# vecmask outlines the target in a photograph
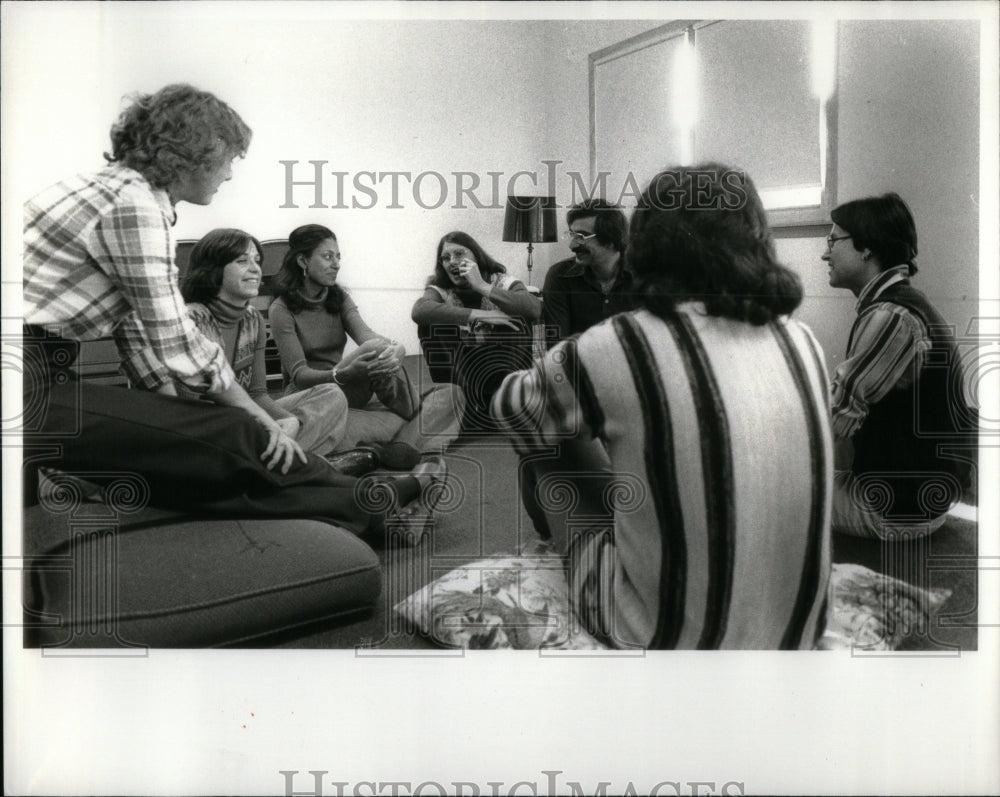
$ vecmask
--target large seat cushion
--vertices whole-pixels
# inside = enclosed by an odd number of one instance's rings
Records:
[[[354,535],[338,527],[314,520],[257,520],[199,519],[148,509],[132,515],[114,516],[104,504],[82,504],[70,511],[58,512],[36,505],[24,515],[26,646],[108,647],[115,646],[190,647],[231,644],[372,608],[381,592],[381,572],[376,554]]]

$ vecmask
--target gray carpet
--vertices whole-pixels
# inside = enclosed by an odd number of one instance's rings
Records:
[[[929,628],[911,636],[901,649],[945,652],[978,650],[977,618],[978,588],[977,553],[978,523],[950,516],[946,524],[927,538],[905,543],[888,543],[834,534],[833,561],[856,563],[924,588],[947,588],[952,594],[932,619]]]
[[[367,540],[375,549],[383,565],[384,585],[380,602],[374,611],[358,617],[355,621],[337,626],[306,629],[292,638],[281,638],[262,641],[262,645],[295,648],[351,649],[362,646],[384,649],[435,648],[391,612],[392,606],[425,584],[462,564],[492,555],[514,553],[536,537],[530,521],[521,508],[517,488],[517,455],[504,439],[481,436],[460,438],[450,449],[446,457],[451,485],[435,515],[435,527],[430,540],[415,548],[387,548],[381,540]]]
[[[384,587],[378,607],[346,623],[302,629],[294,635],[262,640],[260,646],[296,648],[347,649],[366,647],[377,649],[423,649],[436,647],[393,614],[392,607],[415,590],[459,565],[491,555],[513,553],[537,538],[517,496],[517,455],[503,438],[484,436],[460,438],[446,456],[452,485],[437,515],[432,539],[417,548],[388,548],[379,540],[368,540],[376,550],[383,565]],[[977,649],[977,524],[951,517],[945,525],[924,541],[887,545],[877,541],[834,535],[834,562],[854,562],[920,586],[949,588],[953,593],[925,633],[912,635],[905,649],[940,651]]]

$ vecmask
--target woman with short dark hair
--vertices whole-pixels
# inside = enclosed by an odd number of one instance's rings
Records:
[[[976,414],[966,405],[963,363],[950,327],[926,295],[910,283],[916,271],[917,237],[915,221],[907,205],[897,193],[852,200],[835,208],[824,254],[830,286],[850,290],[856,298],[857,317],[852,325],[844,358],[833,374],[831,416],[837,454],[832,530],[856,536],[901,541],[926,536],[944,525],[950,508],[959,501],[971,475],[970,457],[976,446]]]
[[[831,220],[844,231],[849,231],[853,247],[859,252],[867,248],[882,264],[907,265],[909,277],[915,275],[918,269],[914,261],[918,253],[915,221],[907,205],[897,193],[890,192],[881,196],[864,198],[850,201],[836,207],[831,213]]]
[[[337,450],[345,431],[348,407],[344,393],[335,385],[323,384],[274,400],[267,391],[265,363],[266,325],[261,315],[250,301],[258,295],[262,277],[261,266],[263,251],[259,240],[239,229],[215,229],[199,240],[191,251],[189,269],[181,285],[181,293],[187,303],[188,314],[204,335],[222,348],[237,378],[249,395],[303,449],[323,456]]]
[[[823,632],[829,574],[832,453],[822,352],[807,327],[787,317],[803,298],[798,277],[777,262],[763,207],[750,178],[739,170],[711,163],[665,170],[652,179],[631,219],[628,260],[638,282],[640,309],[619,314],[556,346],[530,370],[518,372],[505,380],[491,408],[522,454],[547,451],[556,443],[574,456],[526,456],[522,463],[534,488],[521,493],[537,529],[568,554],[571,600],[588,631],[615,647],[679,648],[811,649]],[[579,456],[583,442],[597,448],[597,440],[606,448],[609,471],[590,466],[599,458]]]

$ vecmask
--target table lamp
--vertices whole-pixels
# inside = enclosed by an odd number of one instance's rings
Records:
[[[533,242],[556,242],[558,238],[555,196],[508,196],[506,205],[502,240],[506,242],[528,242],[527,270],[529,287],[531,282]]]

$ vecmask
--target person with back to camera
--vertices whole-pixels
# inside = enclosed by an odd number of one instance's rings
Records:
[[[489,256],[476,240],[465,232],[455,231],[442,236],[437,248],[433,273],[422,296],[414,304],[411,316],[417,326],[428,368],[434,381],[455,383],[462,387],[469,405],[468,421],[474,423],[488,420],[489,401],[502,380],[508,373],[530,365],[532,350],[532,324],[541,317],[541,302],[517,279],[507,274],[504,266]]]
[[[25,406],[45,407],[37,429],[25,431],[25,501],[37,502],[37,468],[47,464],[68,472],[131,472],[143,477],[151,506],[244,516],[324,517],[361,532],[375,520],[354,501],[355,479],[341,475],[320,457],[308,454],[237,383],[221,348],[202,334],[187,315],[179,287],[171,230],[177,202],[208,205],[221,185],[232,177],[231,162],[246,152],[252,133],[242,119],[216,96],[185,84],[174,84],[152,94],[136,94],[112,128],[108,165],[98,172],[73,177],[41,192],[25,204],[24,308],[26,363],[36,363],[24,378]],[[82,342],[114,333],[125,374],[138,390],[80,382],[69,368]],[[201,406],[191,401],[155,392],[175,380],[213,403]],[[55,441],[58,453],[34,455],[36,445],[51,449]],[[131,315],[137,324],[122,324]]]
[[[910,278],[916,273],[917,235],[913,216],[904,201],[895,193],[843,203],[830,213],[833,223],[822,259],[828,264],[830,286],[850,290],[857,298],[857,317],[852,325],[845,359],[835,370],[832,385],[832,422],[838,453],[832,529],[849,535],[897,540],[913,539],[932,533],[945,522],[948,509],[959,500],[971,471],[968,459],[976,443],[971,413],[965,404],[963,368],[951,330],[924,294],[911,285]],[[949,444],[956,448],[949,456]]]
[[[420,482],[424,493],[423,506],[410,506],[408,512],[432,510],[430,496],[441,492],[423,489],[446,479],[447,469],[442,453],[457,438],[464,399],[459,389],[452,386],[434,386],[420,395],[403,367],[404,346],[373,331],[363,319],[355,302],[337,282],[342,258],[335,233],[321,225],[311,224],[296,228],[289,236],[289,249],[273,282],[277,297],[268,309],[272,334],[277,345],[289,395],[326,383],[340,387],[350,406],[343,443],[348,447],[362,444],[371,454],[358,470],[371,469],[383,464],[399,468],[413,467],[409,474]],[[359,346],[345,356],[344,352],[349,336]],[[413,452],[417,461],[409,461],[400,451]],[[386,454],[399,461],[383,462]]]
[[[825,628],[830,565],[829,521],[832,490],[832,439],[828,420],[827,379],[820,349],[808,327],[787,317],[802,301],[802,287],[796,275],[777,262],[765,213],[751,179],[741,171],[713,163],[666,170],[652,179],[631,219],[628,251],[640,309],[619,314],[554,347],[530,369],[508,376],[494,400],[492,411],[524,457],[522,467],[537,469],[537,503],[530,511],[538,531],[568,555],[570,599],[585,628],[607,644],[618,647],[705,649],[813,649]],[[538,452],[563,441],[592,438],[605,443],[611,472],[587,473],[585,464],[563,456],[540,460]]]

